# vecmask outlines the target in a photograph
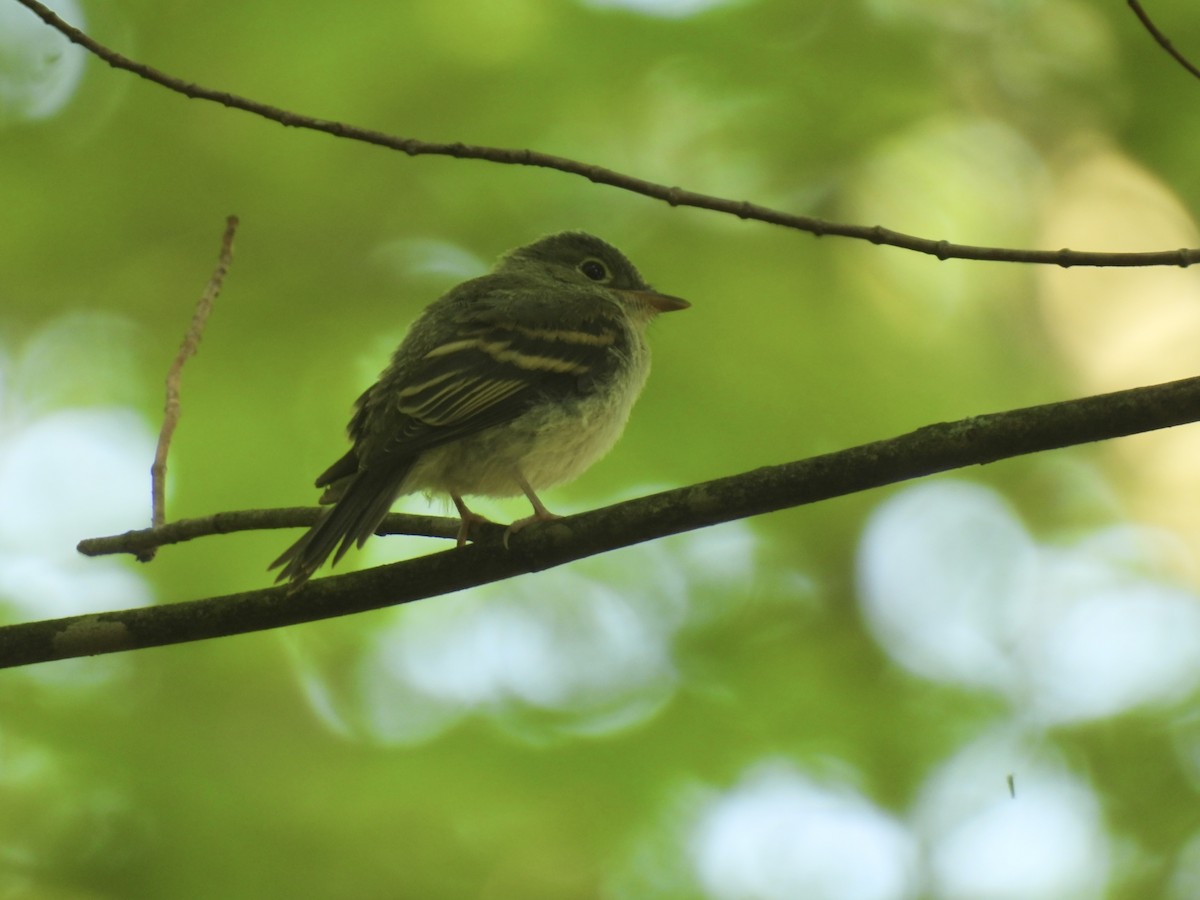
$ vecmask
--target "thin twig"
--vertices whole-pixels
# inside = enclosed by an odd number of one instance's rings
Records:
[[[111,65],[188,97],[210,101],[257,115],[288,127],[307,129],[404,152],[410,156],[437,155],[551,169],[679,206],[699,208],[803,231],[818,236],[839,236],[897,247],[943,259],[955,258],[987,261],[1043,264],[1063,267],[1086,266],[1132,267],[1153,266],[1189,266],[1200,261],[1200,249],[1189,248],[1137,253],[1108,253],[1068,250],[1028,250],[959,244],[901,233],[885,227],[842,224],[785,212],[744,201],[728,199],[639,179],[600,166],[526,149],[511,149],[404,138],[335,121],[310,117],[182,80],[116,53],[67,23],[37,0],[16,0],[69,39]]]
[[[972,465],[1168,427],[1200,420],[1200,377],[1175,382],[927,426],[909,434],[803,460],[648,496],[523,530],[505,548],[500,540],[487,540],[398,563],[313,581],[298,589],[287,585],[200,600],[0,627],[0,668],[205,639],[307,622],[414,601],[549,568],[606,551],[720,523],[815,502]]]
[[[202,537],[238,532],[305,527],[311,527],[325,510],[319,507],[291,507],[287,508],[243,510],[220,512],[206,516],[178,520],[155,527],[128,531],[120,534],[82,539],[77,546],[78,553],[91,557],[128,553],[140,558],[160,547],[184,542]],[[385,517],[376,530],[378,535],[405,535],[453,539],[457,537],[460,527],[460,519],[440,516],[394,513]],[[501,524],[479,522],[471,531],[476,536],[489,535],[500,539],[505,529]]]
[[[1137,0],[1127,0],[1128,4],[1147,30],[1160,46],[1194,77],[1200,78],[1200,70],[1195,66],[1174,47],[1172,43],[1166,36],[1153,22]]]
[[[165,490],[166,462],[170,444],[181,414],[180,389],[182,369],[187,360],[196,353],[215,299],[219,294],[232,259],[232,243],[238,224],[238,217],[230,215],[227,220],[217,264],[201,296],[197,302],[191,322],[167,375],[164,417],[151,470],[152,512],[152,528],[159,528],[165,524]],[[154,547],[149,547],[138,553],[138,559],[144,563],[154,557]]]

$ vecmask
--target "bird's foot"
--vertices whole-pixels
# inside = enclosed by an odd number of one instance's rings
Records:
[[[506,550],[508,549],[509,541],[511,535],[516,533],[532,523],[558,520],[565,517],[551,512],[542,507],[533,515],[512,522],[505,531],[503,537],[503,545]]]
[[[485,517],[470,510],[460,496],[452,493],[451,498],[460,516],[461,521],[456,540],[456,545],[459,549],[466,544],[469,538],[472,525],[484,523],[492,524],[490,520]]]
[[[462,511],[460,527],[457,534],[456,542],[456,546],[460,548],[466,544],[470,536],[471,527],[476,524],[493,524],[491,520],[482,515],[473,512],[469,510]]]

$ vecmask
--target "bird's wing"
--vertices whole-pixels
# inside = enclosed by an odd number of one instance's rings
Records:
[[[575,320],[568,325],[537,325],[512,320],[481,322],[457,332],[410,362],[397,377],[384,378],[365,395],[355,423],[361,460],[368,465],[381,453],[391,458],[408,457],[518,417],[542,397],[585,393],[595,381],[610,373],[624,351],[625,336],[617,322],[608,317]]]

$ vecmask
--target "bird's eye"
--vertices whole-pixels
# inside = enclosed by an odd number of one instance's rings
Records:
[[[609,280],[611,277],[607,267],[600,261],[594,258],[590,258],[579,264],[578,269],[587,277],[593,281],[600,282]]]

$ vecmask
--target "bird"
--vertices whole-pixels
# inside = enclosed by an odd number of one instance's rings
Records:
[[[269,566],[280,569],[276,580],[302,586],[331,555],[335,565],[353,545],[361,548],[399,497],[418,492],[449,495],[461,518],[456,546],[464,546],[474,523],[489,521],[466,506],[464,496],[501,497],[525,495],[534,513],[509,524],[503,542],[529,524],[560,518],[545,507],[537,492],[576,478],[611,449],[622,433],[651,367],[646,327],[658,314],[689,308],[689,301],[654,290],[619,249],[583,231],[564,231],[506,252],[488,274],[458,284],[425,308],[412,325],[376,382],[358,398],[346,431],[353,446],[315,480],[327,508],[316,523]]]

